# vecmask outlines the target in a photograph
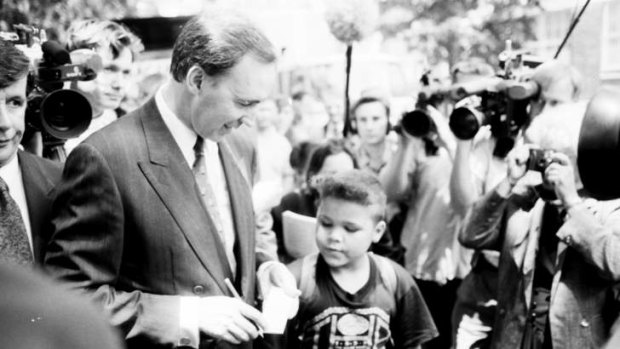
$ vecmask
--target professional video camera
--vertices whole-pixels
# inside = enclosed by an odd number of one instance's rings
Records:
[[[26,139],[36,131],[41,131],[43,138],[43,156],[55,160],[64,161],[66,157],[63,146],[67,139],[77,137],[88,128],[92,117],[92,108],[86,97],[80,93],[73,90],[63,89],[64,82],[93,80],[102,66],[101,58],[89,50],[77,50],[71,53],[64,49],[58,42],[46,40],[45,32],[34,27],[22,25],[15,25],[15,32],[7,33],[0,33],[1,38],[12,41],[26,53],[31,59],[35,68],[28,74],[28,102],[26,112]],[[72,60],[80,61],[80,64],[72,64]]]
[[[427,107],[431,106],[435,108],[445,100],[450,98],[450,86],[445,86],[440,84],[436,85],[431,83],[431,71],[427,70],[421,76],[420,81],[422,88],[418,94],[415,109],[404,113],[403,114],[399,123],[396,127],[397,131],[403,130],[414,137],[423,137],[436,130],[436,126],[428,114]]]
[[[497,140],[494,156],[504,157],[514,145],[514,140],[520,129],[528,121],[528,107],[530,100],[539,94],[539,86],[534,81],[518,81],[529,69],[540,65],[542,61],[521,51],[512,51],[510,42],[507,42],[507,50],[499,54],[501,72],[496,77],[484,78],[468,83],[453,85],[452,90],[452,95],[458,98],[469,97],[454,109],[450,116],[449,124],[452,131],[457,138],[465,140],[472,139],[482,125],[490,125],[492,134]]]

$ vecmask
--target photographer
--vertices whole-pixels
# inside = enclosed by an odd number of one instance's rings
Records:
[[[478,249],[494,249],[501,252],[498,270],[502,292],[498,294],[498,307],[491,348],[579,348],[600,347],[608,337],[610,327],[617,316],[613,307],[613,286],[620,278],[620,262],[617,257],[620,251],[620,201],[597,201],[589,198],[580,190],[581,184],[576,167],[576,146],[584,109],[572,103],[545,111],[535,118],[525,134],[526,145],[515,148],[507,157],[507,176],[491,191],[474,204],[460,240],[465,246]],[[544,150],[532,150],[537,146]]]
[[[388,139],[388,135],[391,129],[389,118],[390,109],[387,103],[380,98],[372,96],[364,96],[357,101],[351,108],[352,123],[352,133],[359,135],[359,143],[355,149],[356,158],[361,168],[377,174],[383,169],[392,156],[394,152]]]
[[[424,137],[413,137],[404,132],[400,136],[400,144],[397,151],[381,173],[380,178],[390,201],[401,201],[407,204],[408,208],[400,239],[401,244],[405,249],[405,268],[414,277],[427,304],[441,336],[425,343],[425,348],[451,348],[451,312],[456,296],[456,290],[468,264],[468,253],[456,242],[460,219],[451,205],[448,187],[452,168],[452,152],[454,144],[454,137],[449,128],[446,118],[430,105],[426,110],[436,127],[435,131]]]
[[[458,291],[458,298],[453,314],[453,325],[455,329],[455,349],[489,348],[496,308],[498,251],[477,250],[472,259],[472,270],[463,281]],[[476,200],[493,189],[505,176],[507,165],[504,157],[496,155],[497,140],[492,134],[488,126],[481,128],[476,136],[470,140],[457,140],[457,147],[450,187],[452,201],[455,208],[461,215],[465,215]],[[556,61],[550,61],[539,66],[534,70],[530,79],[538,85],[540,92],[530,103],[529,120],[533,119],[544,110],[577,100],[580,79],[577,71],[569,65]],[[474,60],[456,66],[455,70],[465,74],[455,75],[455,83],[466,82],[493,74],[492,68],[488,64],[486,69]],[[520,134],[515,141],[520,142]],[[530,123],[527,119],[524,128]]]
[[[82,20],[72,24],[68,31],[69,38],[67,44],[67,50],[72,51],[80,49],[91,49],[102,58],[102,69],[93,81],[75,81],[71,83],[71,88],[80,92],[86,96],[93,110],[92,120],[87,130],[78,137],[67,140],[64,147],[68,153],[91,134],[109,124],[125,113],[119,107],[127,92],[132,66],[137,54],[144,48],[140,39],[123,26],[115,22],[104,20]]]
[[[54,185],[59,181],[62,169],[59,164],[41,158],[19,149],[19,145],[25,130],[25,114],[27,102],[27,80],[29,65],[29,58],[10,42],[0,39],[0,259],[4,262],[23,264],[41,263],[44,256],[44,249],[52,232],[50,220]]]

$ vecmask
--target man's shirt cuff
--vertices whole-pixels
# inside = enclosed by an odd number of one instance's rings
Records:
[[[197,348],[199,347],[199,332],[200,302],[200,297],[181,297],[180,302],[180,333],[178,345],[181,346]]]

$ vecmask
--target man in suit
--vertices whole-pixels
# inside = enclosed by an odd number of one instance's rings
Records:
[[[89,291],[108,313],[113,324],[122,329],[130,348],[185,346],[205,348],[250,348],[266,320],[254,307],[256,282],[264,293],[267,286],[274,284],[282,286],[291,294],[296,294],[294,278],[281,263],[257,260],[251,190],[254,173],[254,146],[245,123],[252,108],[271,94],[276,78],[275,49],[263,33],[244,17],[230,10],[211,8],[187,22],[178,37],[172,52],[171,79],[164,84],[146,104],[88,138],[71,153],[67,160],[54,206],[54,232],[46,258],[46,265],[52,274],[76,287]],[[231,279],[243,299],[234,298],[225,281]]]
[[[19,145],[25,131],[25,113],[27,102],[26,90],[29,59],[10,42],[0,39],[0,258],[5,261],[21,264],[42,263],[46,244],[51,234],[51,211],[54,185],[60,178],[62,169],[61,165],[20,150]]]
[[[585,108],[571,103],[547,111],[534,119],[523,137],[529,145],[515,148],[507,157],[508,167],[506,178],[474,204],[469,220],[460,239],[468,247],[500,250],[498,285],[500,289],[491,348],[597,348],[602,346],[609,337],[610,329],[618,315],[616,289],[620,274],[620,200],[596,201],[577,189],[581,186],[576,166],[576,145]],[[541,173],[529,170],[528,159],[534,155],[527,148],[536,145],[549,151],[547,159],[533,163],[545,165],[532,167]]]

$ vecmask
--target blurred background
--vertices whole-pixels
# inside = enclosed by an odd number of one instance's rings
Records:
[[[513,49],[524,49],[544,59],[552,58],[586,0],[376,0],[377,15],[371,30],[353,44],[349,95],[353,99],[370,90],[389,99],[396,110],[405,109],[412,103],[422,73],[432,68],[440,79],[443,71],[448,77],[450,67],[460,60],[478,56],[496,67],[498,54],[506,48],[506,40],[511,40]],[[346,45],[333,35],[325,18],[331,7],[356,2],[348,0],[138,0],[0,0],[0,30],[9,31],[12,23],[28,23],[47,30],[48,37],[63,42],[65,32],[71,21],[81,18],[113,19],[122,22],[143,39],[145,49],[135,67],[136,81],[153,74],[167,72],[171,45],[182,24],[206,4],[218,3],[245,9],[261,24],[281,50],[279,93],[290,96],[299,91],[313,91],[325,101],[343,96],[345,83]],[[575,66],[584,76],[585,89],[582,98],[589,98],[600,85],[620,85],[620,24],[613,18],[620,19],[620,0],[592,0],[558,58]],[[357,6],[356,11],[367,11],[363,6]]]

